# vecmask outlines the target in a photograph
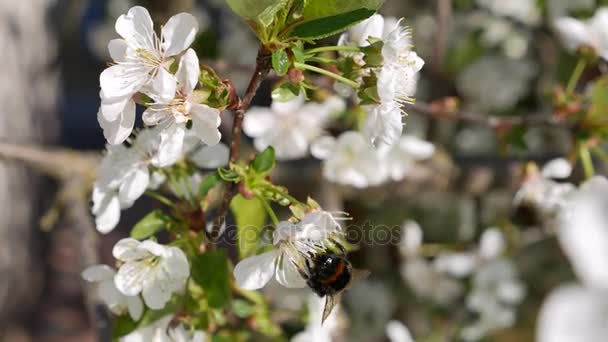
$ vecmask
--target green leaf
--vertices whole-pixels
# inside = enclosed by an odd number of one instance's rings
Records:
[[[373,15],[377,11],[365,8],[361,8],[349,12],[307,21],[299,25],[292,31],[291,35],[297,37],[305,39],[321,39],[341,32],[353,25]]]
[[[151,236],[164,229],[171,220],[171,217],[166,214],[160,209],[156,209],[148,214],[135,225],[131,231],[131,237],[136,239],[141,240],[145,239]]]
[[[214,172],[206,177],[201,183],[199,189],[199,193],[202,198],[203,198],[207,195],[209,191],[219,184],[222,180],[222,179],[217,172]]]
[[[238,244],[239,254],[241,259],[256,254],[259,246],[260,237],[267,218],[267,214],[261,201],[256,197],[248,200],[240,195],[236,195],[233,199],[230,206],[237,224],[238,234]]]
[[[204,253],[206,254],[198,255],[192,259],[192,267],[191,274],[194,281],[203,288],[208,301],[208,305],[213,308],[224,308],[230,303],[231,296],[229,266],[228,259],[223,248],[217,250]]]
[[[269,145],[265,150],[258,154],[251,164],[252,168],[258,173],[266,173],[270,171],[274,167],[275,163],[275,152],[273,147]]]
[[[276,88],[272,92],[271,96],[274,101],[281,102],[285,102],[289,101],[300,95],[301,87],[287,82]]]
[[[269,8],[276,6],[284,0],[226,0],[230,8],[238,15],[244,18],[252,20],[257,22],[260,15]]]
[[[273,22],[279,11],[283,9],[287,5],[288,1],[286,0],[278,0],[273,4],[265,8],[257,17],[258,22],[262,24],[265,27],[269,27]]]
[[[290,61],[287,52],[283,49],[279,50],[273,51],[272,58],[272,65],[274,69],[278,76],[283,76],[287,74],[290,65]]]
[[[112,329],[112,340],[116,340],[122,337],[127,335],[135,330],[138,326],[138,322],[132,320],[129,315],[119,316],[114,318],[112,324],[113,322]]]
[[[376,12],[382,5],[385,0],[308,0],[304,9],[303,14],[304,19],[307,21],[340,15],[362,9],[370,10]]]

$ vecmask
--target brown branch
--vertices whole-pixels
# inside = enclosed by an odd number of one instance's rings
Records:
[[[527,116],[507,117],[500,117],[483,114],[464,111],[452,111],[444,109],[441,105],[418,103],[414,104],[409,104],[405,106],[406,110],[438,119],[446,119],[456,121],[460,121],[485,126],[496,129],[506,129],[517,126],[538,126],[559,127],[568,128],[567,123],[558,117],[552,115],[540,114],[536,114]]]
[[[233,122],[230,150],[230,163],[234,163],[238,161],[241,141],[241,132],[245,113],[249,108],[254,97],[263,80],[265,79],[269,72],[271,67],[271,52],[262,46],[259,51],[256,61],[256,67],[248,86],[244,96],[239,99]],[[214,222],[210,235],[211,241],[216,241],[219,236],[221,229],[225,222],[230,203],[237,191],[237,184],[231,182],[225,190],[221,205]]]

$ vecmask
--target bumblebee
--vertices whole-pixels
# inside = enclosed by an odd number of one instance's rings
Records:
[[[342,253],[338,253],[329,250],[311,255],[306,259],[306,270],[300,272],[306,281],[307,285],[320,297],[325,297],[326,300],[322,318],[322,323],[328,317],[336,304],[339,303],[342,292],[350,287],[353,280],[360,279],[369,275],[369,271],[358,270],[354,269],[346,257],[346,252],[342,246],[336,243]]]

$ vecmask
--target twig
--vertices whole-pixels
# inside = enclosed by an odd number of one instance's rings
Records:
[[[501,128],[508,128],[518,126],[533,126],[568,127],[568,123],[553,115],[537,114],[527,116],[507,117],[499,117],[488,115],[464,111],[450,111],[442,109],[440,106],[435,107],[431,104],[426,104],[417,102],[416,104],[409,104],[405,106],[406,111],[414,112],[434,118],[460,121],[485,126],[496,129]]]
[[[256,68],[251,78],[245,94],[238,103],[233,122],[230,150],[230,163],[234,163],[238,161],[241,141],[241,133],[245,112],[248,110],[255,95],[262,82],[269,73],[271,65],[271,53],[266,48],[262,46],[259,51],[256,61]],[[237,191],[237,184],[230,183],[225,190],[221,206],[215,218],[213,226],[210,235],[211,241],[216,241],[219,236],[221,229],[225,222],[229,206],[232,199],[235,195]]]

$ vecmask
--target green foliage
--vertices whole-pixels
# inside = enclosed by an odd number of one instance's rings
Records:
[[[224,308],[230,303],[231,295],[229,267],[228,259],[224,249],[219,249],[214,251],[209,251],[204,254],[195,256],[192,260],[192,278],[205,292],[209,307],[214,308]]]
[[[285,49],[281,49],[273,52],[272,57],[272,65],[274,69],[278,76],[282,76],[286,75],[288,71],[290,66],[290,62],[289,57]]]
[[[307,22],[308,21],[335,16],[362,9],[370,10],[374,12],[380,8],[384,1],[385,0],[308,0],[303,12],[303,16]]]
[[[219,172],[214,172],[206,177],[201,183],[199,189],[199,193],[202,199],[203,198],[208,195],[208,192],[213,188],[221,183],[222,179],[218,173]]]
[[[251,164],[252,168],[258,173],[263,174],[270,172],[275,165],[275,152],[273,147],[270,146],[258,154]]]
[[[148,214],[135,225],[131,231],[131,237],[140,240],[146,239],[147,238],[166,228],[168,224],[172,221],[172,218],[161,210],[157,209]]]
[[[226,0],[229,6],[237,15],[255,22],[258,22],[258,17],[264,13],[269,14],[268,13],[273,7],[277,7],[280,3],[285,2],[280,0]]]
[[[273,101],[284,102],[290,101],[299,95],[301,91],[303,91],[301,87],[288,82],[282,84],[276,88],[272,92],[272,97]]]
[[[308,21],[298,26],[292,31],[291,36],[307,39],[321,39],[339,33],[361,21],[366,19],[374,14],[375,10],[361,8],[356,10],[331,16]]]
[[[258,249],[260,237],[267,218],[267,214],[263,204],[259,198],[255,197],[249,200],[240,195],[236,195],[233,199],[230,206],[232,212],[236,220],[238,232],[238,246],[239,254],[241,259],[251,255],[255,255]]]
[[[129,334],[137,329],[145,327],[170,314],[174,314],[179,305],[179,299],[173,298],[162,310],[154,310],[146,309],[139,321],[133,321],[128,314],[116,317],[113,321],[112,334],[112,340],[116,341],[120,338]]]

